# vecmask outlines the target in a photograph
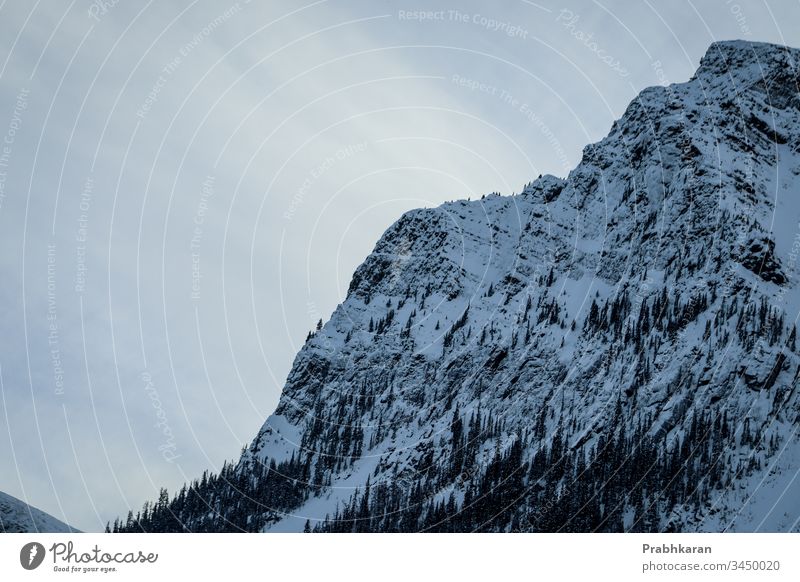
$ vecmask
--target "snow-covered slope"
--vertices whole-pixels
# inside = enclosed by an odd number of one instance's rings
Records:
[[[800,361],[794,327],[800,308],[796,259],[800,246],[800,102],[797,79],[800,50],[738,41],[713,44],[689,82],[644,89],[601,142],[586,147],[580,164],[564,179],[544,175],[513,196],[495,195],[407,213],[387,231],[354,276],[346,299],[298,353],[277,409],[235,467],[226,467],[218,481],[198,483],[177,497],[170,508],[185,528],[350,531],[439,531],[798,530],[797,480]],[[201,513],[190,502],[192,490],[209,503]],[[145,527],[164,529],[151,518]]]
[[[652,430],[679,436],[695,410],[724,406],[739,431],[747,417],[765,431],[795,440],[797,355],[780,351],[799,308],[791,251],[800,217],[797,89],[790,51],[748,43],[722,43],[711,46],[692,82],[644,90],[601,143],[587,147],[580,165],[563,181],[545,176],[514,197],[491,196],[479,202],[459,202],[408,214],[389,230],[354,277],[347,300],[298,356],[276,415],[268,420],[253,449],[263,458],[285,458],[288,451],[299,454],[308,425],[321,422],[341,432],[343,425],[361,425],[367,445],[348,467],[333,474],[331,486],[295,511],[299,518],[281,526],[296,527],[307,518],[322,519],[372,474],[378,479],[414,474],[424,445],[441,450],[450,425],[450,398],[465,412],[482,409],[504,419],[506,440],[548,410],[546,437],[561,423],[577,422],[568,439],[586,443],[608,423],[618,399],[626,403],[625,415],[631,422],[652,414]],[[712,296],[700,314],[690,316],[672,338],[645,336],[644,346],[618,346],[604,334],[584,329],[592,301],[599,306],[620,297],[631,304],[622,325],[635,325],[641,308],[665,292],[684,305],[701,296]],[[743,342],[734,336],[738,312],[764,300],[769,308],[788,313],[773,343],[755,335]],[[362,414],[341,412],[342,402],[358,396],[363,385],[377,402]],[[758,453],[737,446],[726,451],[727,465]],[[444,347],[445,337],[469,306],[467,322]],[[393,312],[392,322],[379,334],[369,331],[369,321],[382,322]],[[306,454],[324,451],[325,439],[305,443]],[[770,382],[770,376],[781,353],[786,357]],[[706,324],[712,324],[710,337],[703,339]]]
[[[18,499],[0,491],[0,531],[4,533],[23,533],[27,532],[40,533],[66,533],[78,531],[41,510],[37,509]]]

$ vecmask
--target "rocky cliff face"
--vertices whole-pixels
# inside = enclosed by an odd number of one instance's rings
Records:
[[[187,529],[238,529],[348,531],[441,531],[798,530],[800,486],[791,480],[799,469],[796,319],[800,311],[796,263],[800,242],[800,100],[797,82],[800,51],[758,43],[725,42],[712,44],[691,81],[645,89],[600,142],[586,147],[580,164],[564,179],[544,175],[511,197],[495,195],[407,213],[387,231],[354,276],[346,299],[297,354],[279,405],[236,466],[226,468],[214,487],[197,482],[192,490],[211,499],[209,514],[185,513],[178,495],[174,508]]]

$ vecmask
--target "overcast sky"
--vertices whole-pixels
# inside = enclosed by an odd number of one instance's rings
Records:
[[[2,328],[0,351],[0,488],[81,529],[94,530],[157,495],[159,486],[174,487],[237,456],[274,408],[296,351],[318,319],[326,319],[345,295],[351,273],[370,251],[381,233],[406,210],[496,191],[511,194],[543,172],[565,176],[580,158],[584,145],[602,138],[633,97],[647,86],[688,80],[711,41],[739,38],[800,46],[800,5],[796,2],[526,2],[381,2],[371,1],[264,2],[0,1],[0,292]]]

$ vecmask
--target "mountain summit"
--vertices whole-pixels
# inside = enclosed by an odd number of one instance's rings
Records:
[[[796,390],[800,369],[795,322],[800,310],[796,271],[800,239],[800,102],[797,72],[800,50],[735,40],[712,44],[689,82],[644,89],[600,142],[587,146],[577,167],[564,179],[544,175],[510,197],[497,195],[408,212],[389,228],[354,275],[346,299],[298,353],[277,408],[238,462],[191,484],[114,528],[119,530],[214,531],[239,530],[402,531],[799,531],[800,397]]]

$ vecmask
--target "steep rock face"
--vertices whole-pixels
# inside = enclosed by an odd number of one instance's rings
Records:
[[[346,299],[298,353],[279,404],[240,461],[221,475],[236,493],[204,489],[220,519],[177,510],[186,529],[237,529],[349,531],[443,531],[798,530],[800,487],[790,478],[798,469],[798,366],[794,322],[800,309],[796,269],[800,212],[800,105],[796,73],[800,50],[737,41],[713,44],[688,83],[644,89],[601,141],[586,147],[579,165],[564,179],[544,175],[513,196],[495,195],[409,212],[388,230],[354,276]],[[230,504],[242,492],[246,502]]]
[[[674,499],[663,500],[657,487],[643,492],[659,517],[649,527],[696,529],[758,525],[738,519],[735,496],[755,472],[782,458],[779,447],[796,448],[798,356],[787,344],[798,308],[795,266],[800,174],[800,109],[795,74],[798,51],[763,44],[731,42],[712,44],[694,78],[685,84],[645,89],[601,142],[586,147],[581,164],[564,180],[546,176],[527,186],[520,195],[458,202],[405,214],[384,236],[354,276],[347,299],[298,355],[279,406],[254,442],[247,462],[296,456],[309,464],[309,499],[272,527],[298,528],[307,519],[320,521],[352,501],[353,488],[400,479],[432,493],[419,503],[436,505],[453,495],[457,514],[470,485],[478,489],[479,476],[518,439],[528,472],[537,450],[550,449],[555,435],[589,460],[602,434],[609,439],[638,430],[671,451],[685,446],[695,424],[726,425],[701,445],[714,448],[713,471],[701,465],[713,459],[697,455],[689,482]],[[471,474],[437,478],[434,488],[425,487],[428,467],[451,466],[459,444],[451,441],[454,410],[467,422],[478,410],[503,424],[499,431],[479,427]],[[621,527],[635,527],[636,503],[624,503]],[[557,491],[576,477],[567,475],[550,484]],[[798,527],[787,520],[772,528]],[[513,517],[496,528],[509,529]]]

